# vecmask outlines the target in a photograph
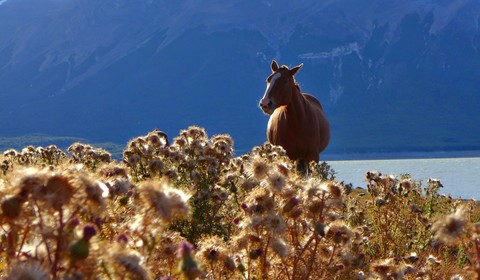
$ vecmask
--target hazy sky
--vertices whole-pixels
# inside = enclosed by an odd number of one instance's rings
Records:
[[[7,0],[0,0],[0,5],[4,4]]]

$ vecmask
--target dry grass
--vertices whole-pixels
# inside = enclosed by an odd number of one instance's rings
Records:
[[[72,144],[65,152],[52,145],[48,147],[27,147],[21,151],[7,150],[0,157],[1,228],[0,251],[0,275],[6,279],[306,279],[479,279],[478,235],[480,231],[478,206],[472,201],[457,201],[437,193],[442,183],[431,179],[425,186],[406,175],[395,177],[372,171],[366,173],[366,189],[352,189],[335,181],[334,172],[327,164],[312,164],[307,178],[298,175],[282,149],[266,144],[241,157],[233,157],[233,141],[229,135],[219,135],[209,138],[204,128],[190,127],[168,143],[167,136],[158,130],[131,140],[124,151],[122,163],[112,160],[109,152],[81,143]]]

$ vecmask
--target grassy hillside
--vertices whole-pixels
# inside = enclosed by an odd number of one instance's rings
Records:
[[[368,189],[354,189],[335,181],[335,172],[325,163],[311,164],[308,176],[300,176],[281,148],[265,144],[240,157],[233,157],[233,139],[228,135],[209,136],[201,127],[189,127],[167,144],[166,135],[157,130],[131,140],[123,151],[123,162],[117,162],[103,149],[78,142],[63,150],[55,146],[7,150],[0,157],[0,219],[2,235],[0,242],[0,275],[9,279],[68,279],[72,278],[139,279],[439,279],[479,278],[478,225],[480,214],[475,201],[456,201],[438,194],[441,182],[432,180],[425,185],[405,175],[399,178],[372,171],[366,174]]]
[[[4,151],[10,149],[15,149],[20,151],[24,148],[28,146],[44,146],[55,145],[59,148],[64,150],[72,144],[76,142],[88,143],[89,141],[83,138],[76,137],[62,136],[53,136],[42,134],[31,134],[27,135],[14,137],[0,137],[0,151]],[[125,145],[121,145],[116,143],[106,142],[108,143],[91,143],[96,147],[102,148],[107,150],[111,153],[113,158],[120,159]]]

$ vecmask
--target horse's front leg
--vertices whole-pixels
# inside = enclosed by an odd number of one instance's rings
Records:
[[[308,165],[305,159],[298,159],[295,161],[296,171],[302,175],[300,176],[307,177],[308,175]]]

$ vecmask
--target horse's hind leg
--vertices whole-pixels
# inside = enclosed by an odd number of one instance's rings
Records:
[[[303,159],[299,159],[297,160],[296,161],[296,171],[302,175],[304,177],[308,176],[308,167],[307,162]]]

